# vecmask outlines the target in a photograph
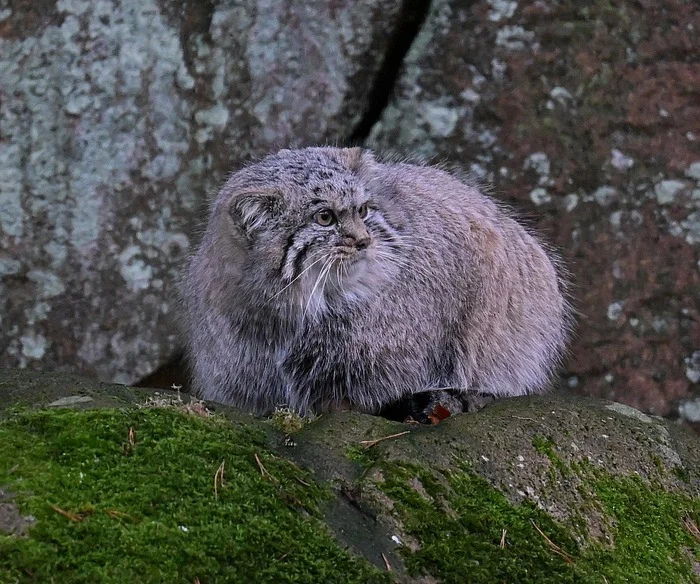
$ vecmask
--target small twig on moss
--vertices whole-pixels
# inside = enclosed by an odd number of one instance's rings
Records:
[[[307,487],[308,487],[312,486],[310,484],[299,477],[298,476],[294,476],[295,479],[301,484]]]
[[[68,511],[62,509],[57,506],[50,504],[50,507],[56,512],[74,522],[78,522],[83,521],[84,517],[75,513]]]
[[[179,407],[184,413],[207,418],[213,415],[211,411],[205,405],[204,401],[190,398],[189,402]]]
[[[135,445],[135,432],[133,427],[129,427],[128,432],[127,438],[127,442],[123,446],[123,451],[126,456],[130,456],[134,453]]]
[[[399,437],[410,433],[410,431],[404,431],[399,433],[398,433],[387,436],[374,440],[369,440],[361,441],[360,444],[366,449],[368,449],[383,441]]]
[[[387,572],[392,572],[392,568],[385,554],[383,553],[381,553],[382,558],[385,564]]]
[[[561,548],[549,539],[539,527],[535,523],[532,519],[530,521],[537,531],[545,540],[549,546],[551,550],[561,556],[566,562],[571,564],[575,562],[571,556]]]
[[[126,518],[132,521],[136,521],[136,519],[130,515],[126,513],[117,510],[111,509],[107,509],[103,511],[112,518]]]
[[[154,392],[153,396],[148,398],[143,404],[139,404],[138,407],[143,408],[175,408],[186,414],[190,414],[202,417],[211,417],[213,414],[206,406],[204,401],[196,399],[190,396],[187,402],[184,401],[180,392],[182,386],[174,385],[171,388],[177,392],[175,396],[169,395],[163,395],[158,392]]]
[[[278,482],[276,478],[271,475],[264,466],[261,461],[257,453],[255,453],[254,456],[262,476],[274,482]]]
[[[500,548],[503,549],[505,548],[506,538],[507,530],[505,529],[503,529],[500,541]]]
[[[700,543],[700,530],[692,519],[687,515],[683,519],[684,526],[689,533]]]
[[[160,394],[162,393],[156,391],[149,397],[145,400],[143,404],[139,404],[138,407],[143,408],[158,408],[175,407],[183,405],[184,403],[179,391],[175,397],[168,395]]]
[[[215,499],[218,500],[218,485],[220,484],[222,488],[225,484],[224,477],[225,459],[220,465],[217,470],[214,477],[214,487]]]

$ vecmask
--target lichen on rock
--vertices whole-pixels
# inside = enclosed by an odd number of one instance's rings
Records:
[[[389,39],[400,18],[400,6],[391,2],[294,3],[261,1],[196,3],[123,0],[56,0],[38,11],[31,1],[15,2],[0,23],[0,196],[0,364],[5,366],[71,370],[115,382],[135,382],[172,356],[178,347],[175,280],[210,194],[235,166],[274,147],[331,140],[349,136],[368,105],[371,82],[381,65]]]

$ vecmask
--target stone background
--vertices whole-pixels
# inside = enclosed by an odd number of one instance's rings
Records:
[[[358,143],[467,167],[559,248],[571,270],[580,318],[563,385],[581,392],[621,401],[649,412],[700,421],[700,5],[693,0],[623,0],[619,2],[560,0],[411,1],[191,0],[0,0],[0,366],[75,371],[107,381],[134,383],[170,362],[146,383],[182,382],[172,283],[192,243],[207,200],[231,169],[274,148],[322,143]]]

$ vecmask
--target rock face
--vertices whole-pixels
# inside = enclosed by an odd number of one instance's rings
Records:
[[[171,316],[174,309],[173,278],[190,244],[199,211],[229,170],[247,158],[281,146],[341,140],[349,136],[368,106],[368,96],[392,35],[400,20],[400,5],[389,1],[293,2],[261,1],[161,2],[154,0],[44,1],[0,2],[0,366],[74,370],[111,381],[134,382],[172,355],[178,342]]]
[[[573,292],[581,317],[567,372],[568,386],[583,393],[617,399],[654,414],[679,414],[700,425],[700,66],[697,56],[700,4],[694,0],[624,0],[618,3],[526,0],[334,1],[211,0],[207,2],[144,0],[20,0],[8,6],[0,0],[0,366],[73,371],[116,382],[135,382],[169,359],[181,345],[175,326],[174,276],[191,244],[207,198],[230,170],[246,159],[279,147],[362,139],[377,118],[368,145],[458,164],[493,186],[496,194],[515,204],[560,249],[573,274]],[[402,58],[401,46],[418,29],[390,98],[391,74]],[[184,381],[180,370],[165,385]]]
[[[476,176],[495,185],[495,192],[518,204],[522,212],[542,218],[536,226],[561,249],[572,271],[580,323],[569,366],[569,385],[585,393],[619,399],[642,409],[663,415],[675,412],[679,402],[698,395],[700,334],[700,64],[697,60],[697,35],[700,28],[700,4],[691,0],[600,3],[481,0],[476,2],[436,0],[407,58],[393,96],[371,136],[372,145],[399,151],[416,151],[430,158],[467,165]]]
[[[462,414],[433,426],[405,425],[362,414],[336,413],[302,424],[303,430],[286,437],[270,423],[223,407],[210,416],[211,404],[186,403],[170,392],[159,394],[53,374],[6,372],[0,374],[0,581],[43,581],[60,572],[63,582],[253,581],[258,582],[461,582],[488,583],[497,582],[578,583],[582,582],[687,583],[700,581],[700,465],[698,437],[682,426],[648,416],[628,406],[588,397],[509,398],[473,414]]]

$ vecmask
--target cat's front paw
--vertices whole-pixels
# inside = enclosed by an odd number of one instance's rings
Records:
[[[434,390],[425,392],[412,396],[412,410],[409,416],[422,424],[437,424],[447,418],[463,412],[472,413],[478,411],[496,399],[494,396],[477,392],[464,393],[458,390]]]

